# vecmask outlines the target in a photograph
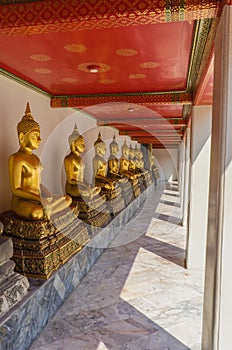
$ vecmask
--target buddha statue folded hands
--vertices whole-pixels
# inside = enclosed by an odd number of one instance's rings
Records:
[[[38,123],[32,117],[29,105],[27,103],[25,114],[17,126],[19,143],[20,147],[18,151],[9,157],[9,172],[11,189],[13,194],[11,202],[11,207],[13,212],[20,217],[32,220],[42,220],[66,209],[71,205],[71,196],[53,195],[40,183],[42,167],[40,160],[33,152],[33,150],[37,149],[41,140],[40,135],[40,128]]]

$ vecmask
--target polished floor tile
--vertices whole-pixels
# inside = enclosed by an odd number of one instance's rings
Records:
[[[185,230],[181,225],[180,197],[176,186],[167,188],[162,183],[155,188],[153,195],[148,198],[143,206],[123,229],[70,296],[45,328],[38,339],[32,345],[31,350],[194,350],[200,350],[203,294],[203,273],[199,271],[191,272],[185,269],[185,256],[186,234]]]

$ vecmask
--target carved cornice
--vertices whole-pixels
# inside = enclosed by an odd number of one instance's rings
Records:
[[[105,0],[86,0],[82,1],[74,0],[22,1],[18,5],[16,1],[5,0],[0,2],[0,32],[2,36],[17,35],[25,35],[64,31],[85,30],[122,27],[160,23],[198,20],[206,18],[213,18],[217,17],[220,9],[220,1],[216,0],[205,0],[204,2],[195,0],[176,0],[170,1],[148,0],[132,1],[122,0],[118,1],[112,0],[105,1]]]
[[[51,98],[51,107],[71,107],[86,108],[86,107],[98,104],[112,102],[121,102],[145,105],[173,104],[192,104],[192,95],[188,93],[182,92],[160,93],[147,92],[145,93],[135,93],[113,94],[102,94],[90,95],[68,96],[59,96]]]
[[[199,21],[196,22],[195,33],[193,41],[191,59],[190,57],[190,62],[187,83],[186,92],[192,92],[195,90],[200,71],[201,67],[206,63],[202,58],[208,57],[210,48],[207,44],[208,36],[210,32],[212,21],[210,18],[205,20]],[[212,46],[212,41],[211,44]]]

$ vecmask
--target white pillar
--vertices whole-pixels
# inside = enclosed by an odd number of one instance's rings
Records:
[[[207,232],[208,204],[209,182],[210,156],[211,132],[212,114],[212,110],[210,106],[194,106],[192,114],[192,124],[191,147],[191,155],[190,196],[189,219],[187,251],[186,264],[187,268],[194,269],[205,269],[206,238]]]
[[[186,149],[185,144],[185,138],[181,143],[181,174],[181,182],[179,190],[180,190],[180,201],[181,209],[182,225],[183,223],[183,208],[184,198],[184,194],[185,178],[186,173],[185,170],[185,153]]]
[[[182,183],[183,181],[183,171],[182,173],[183,165],[183,141],[181,141],[180,145],[179,143],[178,156],[178,189],[181,194]]]
[[[215,63],[214,86],[213,113],[211,162],[210,175],[209,215],[208,224],[205,288],[205,293],[203,319],[203,330],[202,349],[219,350],[232,350],[231,334],[232,316],[232,7],[225,4],[217,30],[215,45]]]
[[[191,131],[189,126],[188,128],[186,128],[185,136],[184,141],[185,139],[185,178],[183,195],[182,212],[182,217],[183,217],[182,221],[182,225],[185,227],[187,226],[188,217],[189,203],[189,195],[190,185],[189,187],[190,181],[190,143]]]

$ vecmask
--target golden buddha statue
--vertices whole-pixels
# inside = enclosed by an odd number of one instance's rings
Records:
[[[112,180],[119,181],[119,183],[124,183],[127,181],[126,177],[119,173],[119,161],[117,157],[117,155],[119,151],[119,147],[116,141],[115,135],[114,134],[113,140],[110,144],[109,146],[110,150],[110,155],[108,159],[108,177],[112,179]]]
[[[128,158],[129,156],[129,148],[126,142],[126,140],[124,140],[124,144],[123,144],[121,149],[122,151],[122,155],[120,159],[120,162],[119,173],[126,176],[129,179],[133,181],[137,179],[138,176],[137,175],[133,170],[132,172],[130,168],[129,170],[130,164],[130,162]]]
[[[17,125],[17,129],[20,148],[17,152],[10,156],[9,161],[9,168],[10,184],[13,195],[11,202],[11,207],[13,212],[20,217],[31,220],[42,220],[48,218],[52,215],[62,211],[70,206],[72,201],[71,197],[51,194],[40,182],[41,176],[42,166],[38,157],[33,154],[33,150],[37,149],[41,140],[40,135],[40,128],[38,123],[33,118],[30,110],[29,103],[27,103],[25,114]]]
[[[144,182],[145,186],[146,187],[150,186],[153,182],[153,179],[151,171],[145,168],[145,165],[143,157],[143,153],[141,149],[137,148],[136,149],[136,158],[135,163],[144,178]]]
[[[132,185],[131,184],[129,180],[126,176],[119,173],[119,160],[117,157],[117,155],[119,151],[119,147],[114,136],[112,141],[109,146],[110,150],[110,155],[108,159],[108,177],[113,180],[117,181],[117,183],[121,189],[122,191],[122,195],[124,199],[126,205],[127,205],[132,201],[133,197]]]
[[[67,179],[66,184],[66,193],[73,198],[82,196],[85,200],[89,200],[96,196],[101,191],[101,187],[92,187],[84,182],[84,173],[85,165],[80,155],[85,149],[85,145],[83,136],[79,134],[76,124],[75,124],[73,132],[69,137],[70,153],[65,157],[64,162]]]
[[[101,194],[105,194],[107,201],[107,206],[113,216],[117,215],[125,206],[125,202],[122,194],[122,190],[115,179],[116,178],[112,179],[107,176],[108,172],[108,168],[107,163],[103,156],[105,155],[106,151],[106,146],[101,136],[100,131],[98,137],[94,143],[95,153],[93,160],[93,174],[95,185],[101,187]]]
[[[135,164],[136,168],[137,168],[143,173],[144,173],[148,174],[149,172],[145,167],[144,163],[143,154],[142,150],[137,147],[137,144],[135,150],[134,148],[135,156]]]
[[[73,200],[73,204],[78,206],[79,210],[79,218],[89,224],[88,228],[90,232],[90,234],[94,234],[95,227],[99,227],[104,226],[108,223],[111,218],[110,214],[105,205],[106,198],[104,194],[98,195],[101,191],[101,186],[93,187],[84,181],[84,173],[85,165],[80,155],[80,154],[84,152],[85,146],[84,140],[83,136],[79,134],[76,124],[75,124],[73,132],[69,137],[70,153],[65,157],[64,162],[67,180],[66,181],[66,193],[71,196]]]
[[[158,180],[160,176],[159,172],[159,168],[156,166],[155,162],[155,158],[153,154],[152,154],[150,158],[150,167],[152,174],[152,176],[154,181],[155,187],[157,184]]]
[[[130,170],[136,174],[137,174],[137,177],[139,177],[141,176],[141,172],[139,167],[138,167],[137,150],[138,149],[133,148],[132,145],[130,145],[129,150],[129,170]]]
[[[128,158],[129,156],[129,148],[126,142],[126,140],[124,140],[124,144],[123,144],[121,149],[122,153],[120,160],[120,162],[119,173],[127,177],[130,182],[131,182],[133,190],[134,197],[138,197],[141,193],[140,189],[138,185],[138,175],[135,171],[131,170],[130,166],[130,162]]]
[[[107,172],[108,170],[107,163],[103,156],[105,155],[106,151],[106,146],[102,138],[100,133],[100,131],[97,139],[94,143],[95,153],[95,155],[93,159],[93,175],[95,183],[95,185],[99,186],[103,189],[108,190],[114,190],[115,188],[116,183],[115,181],[108,178],[107,177]]]

